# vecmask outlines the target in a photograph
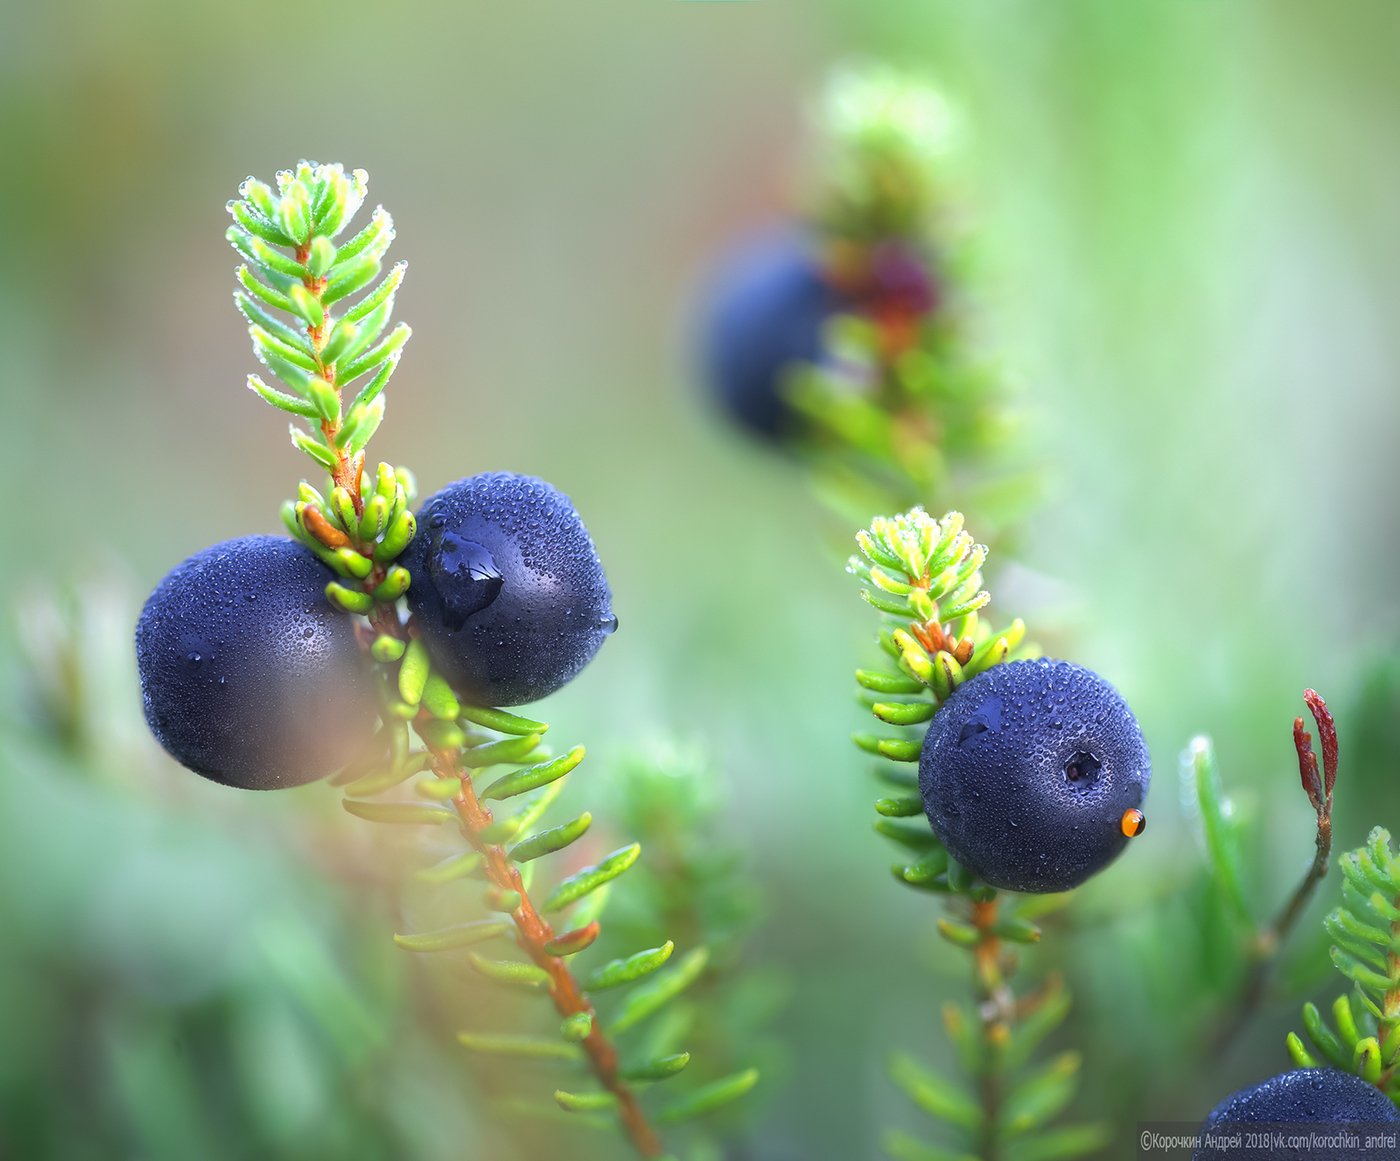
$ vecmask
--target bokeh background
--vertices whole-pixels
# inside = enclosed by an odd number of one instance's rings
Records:
[[[0,393],[8,512],[0,769],[0,1154],[18,1157],[502,1157],[528,1154],[454,1048],[444,985],[386,944],[405,912],[398,847],[343,814],[326,788],[241,796],[181,773],[143,738],[128,639],[143,596],[174,562],[218,538],[277,529],[277,509],[305,470],[278,417],[241,387],[253,361],[234,306],[223,206],[240,181],[309,157],[367,168],[411,267],[398,310],[416,328],[373,451],[414,468],[426,490],[479,469],[511,468],[544,475],[573,495],[607,563],[622,627],[584,676],[540,709],[561,736],[590,746],[571,798],[618,819],[627,755],[675,739],[713,791],[715,840],[738,847],[764,917],[743,961],[768,984],[748,1042],[768,1073],[735,1129],[734,1158],[874,1159],[881,1125],[923,1126],[883,1075],[895,1047],[947,1063],[937,1007],[963,986],[958,961],[937,945],[929,900],[889,886],[888,852],[870,830],[872,786],[846,737],[860,722],[849,673],[869,656],[872,621],[842,569],[844,539],[793,464],[728,431],[694,383],[689,324],[705,271],[732,238],[783,213],[797,198],[810,103],[834,64],[872,58],[924,71],[965,111],[985,340],[1013,371],[1030,447],[1050,485],[996,596],[1061,651],[1110,675],[1139,712],[1157,767],[1146,832],[1039,961],[1066,968],[1081,1000],[1067,1038],[1087,1054],[1086,1117],[1196,1121],[1224,1092],[1282,1069],[1300,998],[1336,990],[1315,934],[1336,879],[1309,913],[1274,1001],[1228,1054],[1202,1053],[1235,950],[1211,944],[1180,885],[1199,856],[1178,796],[1177,755],[1195,733],[1209,733],[1250,831],[1249,886],[1261,914],[1274,910],[1311,854],[1311,816],[1297,785],[1289,731],[1308,684],[1327,695],[1341,723],[1338,850],[1378,823],[1400,825],[1397,489],[1400,485],[1400,146],[1400,9],[1387,1],[1284,2],[682,2],[186,5],[62,0],[0,11]],[[66,715],[42,693],[69,690]]]

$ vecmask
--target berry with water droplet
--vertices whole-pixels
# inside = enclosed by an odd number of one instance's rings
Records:
[[[615,625],[608,586],[592,540],[568,497],[541,479],[511,473],[483,473],[448,485],[425,502],[419,516],[420,531],[400,561],[412,574],[408,602],[437,668],[465,699],[480,705],[517,705],[538,700],[566,684],[589,663]]]
[[[239,788],[268,789],[294,786],[326,776],[359,754],[377,719],[375,692],[355,638],[353,622],[325,602],[323,589],[336,576],[303,546],[285,538],[250,536],[220,543],[185,560],[162,580],[146,603],[136,628],[137,661],[147,723],[162,746],[182,765],[214,781]]]
[[[1254,1086],[1233,1093],[1212,1110],[1201,1127],[1202,1140],[1193,1155],[1193,1161],[1236,1161],[1265,1155],[1258,1149],[1245,1147],[1251,1137],[1238,1128],[1263,1124],[1302,1126],[1314,1124],[1390,1125],[1400,1121],[1400,1111],[1382,1091],[1355,1075],[1332,1069],[1300,1069],[1277,1075]],[[1350,1148],[1339,1140],[1334,1148],[1313,1149],[1309,1144],[1294,1148],[1284,1141],[1266,1151],[1272,1161],[1357,1161],[1383,1155],[1372,1148]],[[1305,1140],[1308,1134],[1300,1128],[1291,1135]],[[1233,1138],[1239,1139],[1238,1147],[1231,1147]]]
[[[1150,758],[1135,717],[1114,688],[1092,671],[1068,662],[1042,659],[999,665],[959,687],[935,715],[926,735],[920,758],[920,791],[929,821],[954,858],[991,886],[1026,892],[1056,892],[1077,886],[1111,862],[1129,841],[1124,816],[1140,807],[1150,779]]]

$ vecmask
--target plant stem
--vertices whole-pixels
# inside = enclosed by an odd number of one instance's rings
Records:
[[[492,823],[492,813],[477,799],[469,770],[457,765],[455,753],[434,751],[434,771],[440,778],[457,778],[461,788],[452,801],[469,842],[482,857],[485,874],[493,886],[502,892],[516,893],[521,901],[511,914],[516,930],[517,942],[534,963],[550,975],[549,992],[559,1016],[566,1018],[583,1013],[595,1018],[593,1006],[564,959],[546,950],[556,933],[533,904],[517,868],[502,845],[485,841],[481,833]],[[620,1122],[639,1157],[653,1159],[664,1156],[664,1147],[640,1106],[633,1088],[621,1077],[618,1052],[594,1018],[588,1036],[580,1043],[599,1082],[616,1098]]]
[[[1249,968],[1237,1002],[1232,1006],[1230,1019],[1218,1029],[1211,1048],[1217,1055],[1234,1042],[1262,1004],[1269,978],[1282,946],[1297,923],[1328,869],[1332,838],[1332,789],[1336,771],[1337,753],[1335,728],[1324,702],[1311,690],[1307,690],[1305,698],[1317,721],[1323,745],[1325,778],[1319,774],[1309,735],[1304,731],[1301,717],[1294,721],[1294,738],[1305,788],[1316,812],[1315,853],[1309,868],[1276,918],[1255,936]]]
[[[459,818],[463,834],[482,859],[483,870],[490,884],[501,893],[514,893],[520,901],[510,914],[516,930],[516,943],[550,978],[549,994],[561,1019],[585,1013],[593,1020],[589,1034],[580,1044],[598,1081],[616,1098],[619,1121],[638,1156],[651,1161],[666,1155],[658,1132],[650,1125],[631,1086],[622,1078],[618,1051],[601,1029],[594,1007],[564,958],[546,950],[557,934],[532,901],[518,869],[502,844],[487,841],[482,835],[494,820],[491,811],[477,797],[469,768],[459,765],[459,752],[433,750],[433,772],[440,778],[457,780],[460,788],[450,801]],[[413,627],[403,624],[392,605],[377,604],[368,619],[375,632],[408,639]],[[374,574],[363,583],[367,590],[375,583]]]
[[[998,1161],[1001,1156],[1000,1122],[1003,1098],[1001,1067],[1001,1054],[1010,1037],[1009,1020],[1014,1007],[1014,999],[1005,978],[1001,942],[994,932],[998,914],[998,901],[995,897],[985,902],[972,902],[971,921],[981,937],[973,947],[975,997],[984,1046],[978,1089],[983,1114],[978,1136],[977,1147],[981,1161]]]
[[[1256,936],[1252,960],[1237,1003],[1233,1005],[1231,1018],[1216,1035],[1213,1050],[1218,1053],[1233,1043],[1261,1005],[1273,967],[1283,944],[1300,917],[1317,886],[1326,875],[1330,845],[1330,819],[1324,844],[1323,827],[1319,826],[1317,851],[1313,863],[1276,919]]]
[[[333,441],[341,425],[322,420],[321,429],[326,439],[326,446],[334,452],[337,462],[330,472],[334,486],[345,488],[349,493],[357,516],[362,516],[364,511],[361,484],[364,462],[364,453],[349,455]],[[343,392],[335,380],[335,365],[322,362],[321,354],[329,338],[329,330],[324,317],[320,326],[307,325],[307,336],[314,351],[320,377],[335,390],[338,399],[343,402]],[[319,303],[328,284],[327,278],[308,275],[302,282],[306,289]],[[309,242],[296,248],[296,261],[304,266],[308,261],[311,250]]]

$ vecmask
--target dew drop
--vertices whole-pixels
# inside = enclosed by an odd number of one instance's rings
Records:
[[[619,626],[619,621],[615,614],[608,613],[600,617],[598,621],[598,628],[606,635],[610,635],[616,632]]]
[[[503,578],[490,551],[478,542],[462,538],[450,533],[443,533],[430,559],[429,570],[432,583],[442,600],[444,608],[443,623],[449,631],[458,631],[471,616],[482,611],[496,600],[503,586]]]
[[[199,667],[204,660],[203,655],[196,651],[192,651],[187,654],[186,660],[190,667],[195,668]]]

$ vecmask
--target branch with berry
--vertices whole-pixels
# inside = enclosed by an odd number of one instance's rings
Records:
[[[686,1070],[689,1053],[648,1054],[633,1032],[692,985],[706,961],[704,946],[689,947],[672,963],[673,941],[588,966],[610,884],[636,864],[641,847],[629,843],[541,889],[534,882],[538,861],[564,852],[591,831],[590,813],[542,826],[568,775],[582,763],[583,746],[552,753],[542,742],[548,725],[505,709],[537,701],[579,675],[617,625],[607,582],[591,538],[568,497],[540,479],[507,473],[482,474],[448,484],[415,511],[412,474],[384,463],[366,471],[366,447],[384,415],[385,391],[411,331],[389,324],[405,264],[381,270],[395,230],[381,207],[353,237],[337,243],[367,195],[365,172],[304,162],[269,186],[250,177],[230,206],[229,240],[244,258],[235,295],[258,357],[277,384],[250,375],[249,387],[271,405],[294,416],[291,441],[330,477],[324,492],[304,482],[282,515],[292,538],[244,537],[201,551],[170,572],[147,601],[135,642],[148,724],[165,749],[187,768],[230,787],[273,790],[332,776],[350,813],[369,822],[457,831],[462,850],[420,873],[432,884],[473,877],[483,885],[487,915],[450,927],[395,936],[408,952],[460,955],[473,971],[504,989],[542,992],[554,1008],[548,1035],[473,1029],[459,1037],[469,1051],[567,1066],[584,1079],[559,1079],[554,1103],[582,1124],[617,1125],[641,1158],[664,1156],[659,1126],[686,1121],[736,1100],[757,1081],[747,1067],[656,1105],[645,1090]],[[595,998],[611,990],[623,993],[611,1006]]]
[[[1009,523],[1025,509],[1035,481],[1007,452],[1011,431],[1001,374],[973,351],[968,314],[969,259],[958,221],[956,117],[945,97],[927,85],[889,68],[864,68],[834,75],[818,111],[807,205],[782,226],[739,246],[714,279],[700,332],[703,377],[722,412],[750,434],[794,448],[803,457],[821,493],[845,518],[862,519],[872,510],[902,509],[933,496],[974,504],[985,522]]]
[[[1097,1125],[1048,1126],[1076,1095],[1079,1055],[1070,1051],[1025,1072],[1036,1047],[1067,1015],[1071,998],[1061,982],[1052,980],[1027,997],[1017,998],[1011,985],[1019,962],[1014,948],[1040,941],[1036,919],[1063,904],[1066,893],[1106,867],[1145,826],[1141,806],[1151,774],[1147,749],[1131,711],[1108,682],[1081,666],[1035,657],[1019,620],[998,634],[980,617],[991,596],[980,586],[986,547],[975,544],[956,511],[937,521],[918,508],[893,518],[879,518],[859,534],[849,570],[863,582],[862,596],[882,617],[879,642],[888,659],[882,668],[857,670],[863,702],[886,730],[854,736],[859,748],[882,759],[876,773],[895,792],[876,801],[877,830],[909,852],[893,869],[897,881],[943,898],[951,913],[938,921],[940,935],[972,956],[973,1001],[944,1006],[944,1024],[973,1083],[972,1092],[904,1056],[895,1061],[893,1077],[919,1105],[952,1128],[961,1148],[986,1161],[1023,1155],[1077,1156],[1102,1147],[1105,1132]],[[892,1156],[905,1159],[953,1156],[897,1132],[886,1141]]]

